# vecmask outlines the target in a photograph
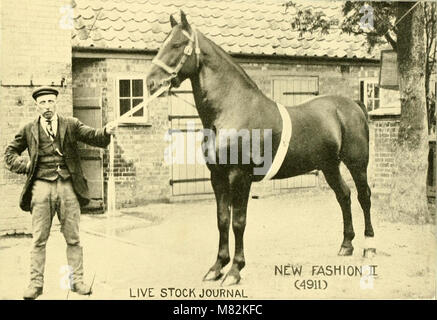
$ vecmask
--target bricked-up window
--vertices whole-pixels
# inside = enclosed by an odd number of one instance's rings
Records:
[[[145,80],[138,78],[121,78],[117,80],[117,94],[118,112],[117,117],[121,116],[144,101],[147,96],[147,90],[145,90]],[[148,122],[148,117],[147,106],[146,106],[135,112],[132,116],[123,119],[123,122]]]
[[[378,79],[371,79],[369,80],[361,80],[360,83],[360,100],[367,106],[367,110],[370,111],[380,108],[380,91],[378,85]]]

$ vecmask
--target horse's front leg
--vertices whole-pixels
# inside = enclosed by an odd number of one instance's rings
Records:
[[[229,176],[230,183],[230,189],[232,197],[232,225],[235,238],[235,253],[231,269],[228,272],[222,282],[222,285],[233,285],[239,283],[241,278],[240,271],[245,266],[244,247],[244,239],[243,239],[246,223],[247,207],[251,184],[251,180],[248,174],[241,172],[233,173]]]
[[[217,280],[221,278],[223,274],[221,272],[222,268],[228,264],[230,260],[229,247],[229,238],[230,216],[230,208],[231,200],[229,187],[229,183],[227,175],[217,173],[213,171],[211,174],[211,182],[215,194],[217,206],[217,218],[219,233],[219,245],[217,259],[215,263],[204,277],[203,280]]]

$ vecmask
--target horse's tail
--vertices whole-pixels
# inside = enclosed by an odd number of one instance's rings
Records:
[[[354,102],[358,104],[361,108],[365,116],[366,120],[368,120],[368,114],[367,109],[365,105],[362,101],[358,100],[354,100]]]

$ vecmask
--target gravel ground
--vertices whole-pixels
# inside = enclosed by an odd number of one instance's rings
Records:
[[[265,299],[434,299],[436,294],[436,250],[435,227],[431,225],[413,225],[386,222],[382,217],[384,212],[373,211],[373,221],[376,237],[377,255],[371,259],[362,258],[364,235],[363,215],[355,198],[352,202],[353,216],[356,235],[354,256],[340,258],[337,253],[342,240],[342,225],[341,212],[333,194],[323,193],[298,197],[285,194],[269,198],[250,200],[245,238],[246,267],[242,271],[242,280],[237,286],[222,288],[219,282],[202,282],[202,278],[214,262],[217,253],[218,237],[215,209],[215,201],[208,201],[166,204],[155,204],[122,211],[121,215],[111,218],[100,215],[83,215],[81,226],[82,243],[84,247],[86,281],[90,283],[94,277],[93,296],[81,297],[62,288],[66,278],[62,268],[66,263],[65,243],[59,231],[59,225],[55,223],[48,243],[44,293],[40,299],[204,299],[201,293],[216,294],[221,298]],[[0,238],[0,299],[20,299],[27,284],[30,238],[26,237]],[[358,275],[328,275],[329,269],[337,266],[350,270],[373,264],[376,276],[368,277]],[[278,269],[291,270],[286,265],[303,268],[300,276],[279,274]],[[231,229],[231,253],[233,253],[233,237]],[[320,273],[313,274],[313,269]]]

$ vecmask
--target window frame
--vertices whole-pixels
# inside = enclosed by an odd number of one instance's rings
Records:
[[[368,112],[383,108],[382,107],[381,102],[381,88],[379,88],[379,79],[375,77],[370,77],[372,78],[363,78],[359,79],[359,93],[360,97],[359,98],[361,102],[363,102],[366,107]],[[368,92],[367,90],[368,84],[372,84],[374,88],[378,86],[378,96],[379,97],[375,98],[375,89],[373,92],[373,97],[371,98],[373,101],[373,105],[372,109],[369,109],[369,101]],[[376,100],[380,102],[378,108],[375,108],[375,103],[374,103]],[[363,86],[362,88],[362,84],[363,82]]]
[[[135,99],[143,99],[143,103],[149,96],[146,84],[146,77],[142,74],[128,73],[126,74],[118,74],[115,78],[115,113],[115,119],[118,120],[123,116],[119,113],[121,112],[120,100],[124,98],[132,100]],[[149,119],[149,110],[148,106],[143,106],[143,116],[131,116],[119,121],[120,124],[150,124]],[[120,97],[120,80],[130,80],[130,97]],[[140,97],[134,97],[132,92],[133,88],[132,84],[133,80],[141,80],[143,83],[143,95]]]

